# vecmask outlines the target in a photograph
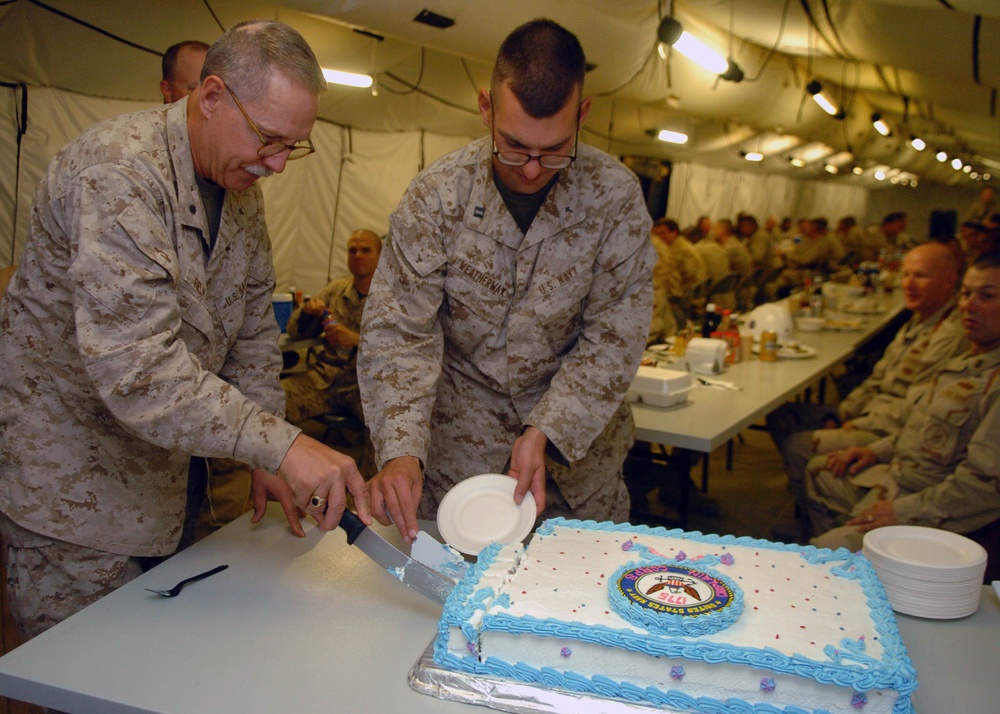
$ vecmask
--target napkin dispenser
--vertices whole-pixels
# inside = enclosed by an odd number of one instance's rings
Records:
[[[725,366],[725,359],[728,346],[725,340],[713,338],[693,338],[686,344],[684,359],[687,370],[698,374],[718,374],[722,372]]]

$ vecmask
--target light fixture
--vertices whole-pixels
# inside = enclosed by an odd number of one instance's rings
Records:
[[[753,151],[749,152],[741,151],[740,154],[745,160],[753,162],[759,162],[763,160],[764,156],[762,153]]]
[[[801,168],[805,166],[805,161],[798,157],[790,157],[789,160],[790,165],[797,168]]]
[[[962,171],[967,174],[971,172],[972,171],[972,167],[970,164],[966,164],[962,166]]]
[[[916,136],[911,136],[909,142],[912,147],[913,148],[918,151],[923,151],[926,147],[926,143],[920,138]]]
[[[823,166],[825,171],[831,174],[837,174],[839,170],[838,167],[830,163],[828,163]]]
[[[873,175],[876,180],[880,181],[884,181],[886,177],[886,172],[880,169],[875,171]]]
[[[806,86],[806,90],[812,97],[815,102],[828,114],[840,119],[844,118],[842,113],[822,92],[822,86],[820,82],[816,80],[812,80]]]
[[[686,144],[689,138],[688,135],[681,132],[666,130],[660,130],[656,135],[659,140],[669,143],[678,144]]]
[[[962,160],[956,156],[951,162],[952,169],[959,170],[962,168],[963,164]]]
[[[684,30],[680,22],[671,17],[664,17],[659,24],[657,32],[657,49],[661,58],[667,59],[667,47],[672,47],[682,54],[702,67],[728,81],[739,82],[743,80],[744,74],[741,68],[731,59],[727,59],[688,32]]]
[[[938,162],[942,163],[948,160],[948,155],[945,151],[941,150],[934,156]]]
[[[864,170],[860,165],[855,165],[852,169],[852,173],[859,176],[863,174]]]
[[[347,86],[363,88],[367,88],[373,86],[373,79],[370,75],[354,73],[326,68],[322,68],[323,75],[327,82]]]
[[[881,114],[876,112],[872,114],[871,118],[873,127],[877,132],[883,136],[888,137],[891,132],[890,128],[886,122],[882,119]]]

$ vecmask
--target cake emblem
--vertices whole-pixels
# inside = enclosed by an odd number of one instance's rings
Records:
[[[610,583],[612,607],[627,620],[652,631],[679,634],[707,634],[729,626],[742,608],[742,599],[736,585],[722,575],[709,570],[671,562],[630,564],[620,569]]]

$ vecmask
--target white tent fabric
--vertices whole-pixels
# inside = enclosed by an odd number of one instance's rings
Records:
[[[667,214],[675,218],[682,227],[694,224],[699,216],[735,216],[742,211],[757,216],[761,223],[767,215],[825,217],[832,222],[846,215],[866,216],[869,190],[857,186],[793,180],[783,176],[771,176],[687,163],[673,166],[672,187],[668,201]]]

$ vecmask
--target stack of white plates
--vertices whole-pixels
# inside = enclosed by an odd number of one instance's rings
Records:
[[[890,603],[896,612],[933,619],[953,619],[971,615],[978,607],[987,557],[985,549],[973,540],[951,532],[933,528],[914,526],[890,526],[869,531],[864,537],[863,552],[873,565],[883,585]]]

